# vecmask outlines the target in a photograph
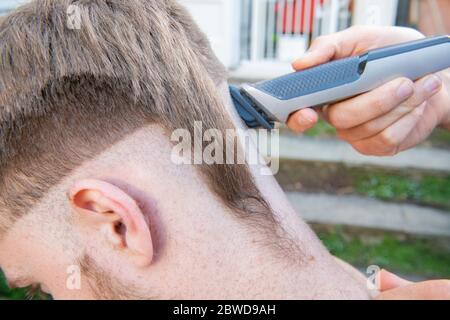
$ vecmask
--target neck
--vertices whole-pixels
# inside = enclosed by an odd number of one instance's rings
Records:
[[[238,293],[244,298],[279,299],[326,298],[355,298],[359,299],[368,297],[364,279],[359,274],[356,270],[350,267],[344,267],[333,257],[327,252],[311,229],[302,220],[292,207],[274,177],[261,175],[261,168],[253,165],[251,169],[256,183],[264,196],[273,209],[276,219],[279,223],[279,237],[272,235],[266,235],[266,241],[255,241],[259,243],[268,243],[272,241],[277,241],[278,252],[266,246],[262,248],[251,244],[256,239],[252,239],[244,251],[242,245],[227,242],[231,247],[222,250],[232,254],[224,260],[232,262],[223,272],[227,274],[227,278],[235,280],[226,282],[232,284],[227,298],[236,298],[236,293],[233,289],[239,288]],[[220,89],[221,95],[237,127],[243,129],[243,124],[233,106],[228,90],[228,85],[224,84]],[[280,241],[285,242],[286,245],[280,245]],[[226,290],[222,290],[222,294],[226,294]]]
[[[291,229],[290,234],[297,234],[292,239],[294,245],[286,251],[286,246],[282,245],[280,241],[288,241],[276,237],[272,234],[265,233],[244,221],[238,221],[231,219],[222,221],[220,217],[231,217],[230,212],[213,210],[215,223],[209,220],[210,234],[204,234],[204,240],[196,241],[194,249],[199,251],[191,255],[197,258],[189,280],[182,279],[186,281],[180,289],[180,298],[203,299],[276,299],[367,299],[368,295],[364,279],[359,279],[339,264],[325,251],[316,238],[312,236],[308,227],[301,223]],[[204,266],[198,266],[201,256],[205,256]],[[191,258],[185,256],[185,261]]]

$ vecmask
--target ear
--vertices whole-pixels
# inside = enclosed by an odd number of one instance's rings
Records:
[[[114,247],[124,251],[132,257],[134,263],[141,267],[149,265],[153,257],[153,245],[150,231],[150,227],[145,216],[133,198],[126,192],[116,186],[101,180],[90,179],[78,181],[72,188],[69,193],[70,203],[73,209],[81,220],[97,227],[105,237]]]

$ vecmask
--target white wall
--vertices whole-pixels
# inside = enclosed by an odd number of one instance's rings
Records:
[[[179,2],[187,8],[193,16],[199,26],[206,34],[211,43],[213,49],[220,60],[229,68],[236,66],[239,62],[239,39],[240,17],[240,0],[179,0]]]
[[[0,0],[0,13],[3,13],[13,9],[19,5],[28,1],[29,0]]]
[[[398,0],[356,0],[355,3],[354,15],[353,24],[358,25],[379,25],[386,26],[395,25],[397,13]]]

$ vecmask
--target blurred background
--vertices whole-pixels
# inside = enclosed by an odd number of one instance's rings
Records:
[[[348,28],[353,25],[398,25],[418,28],[427,35],[445,34],[450,32],[450,20],[445,19],[450,11],[450,2],[446,0],[180,0],[191,12],[208,36],[216,53],[225,65],[234,71],[233,75],[252,78],[290,72],[289,63],[306,51],[309,45],[314,38]]]
[[[276,177],[299,213],[309,222],[332,253],[351,263],[365,273],[367,266],[374,265],[393,271],[411,280],[442,278],[450,279],[450,133],[439,129],[420,147],[391,158],[362,157],[335,137],[335,131],[323,121],[317,127],[303,136],[294,136],[283,128],[280,140],[280,171]],[[290,63],[305,52],[314,38],[356,25],[397,25],[415,28],[428,35],[450,34],[450,1],[446,0],[179,0],[191,13],[209,38],[216,54],[230,71],[230,82],[235,83],[263,80],[291,72]],[[23,298],[28,294],[23,290],[10,291],[0,278],[0,297]],[[5,14],[27,0],[0,0],[0,15]]]

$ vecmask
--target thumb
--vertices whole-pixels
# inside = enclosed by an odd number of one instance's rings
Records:
[[[396,275],[385,270],[381,270],[379,275],[380,279],[380,291],[385,291],[406,286],[412,284],[412,282],[403,279],[397,276]]]
[[[312,109],[306,108],[308,109],[303,109],[291,115],[286,125],[293,131],[297,133],[303,133],[308,130],[315,126],[318,121],[319,117],[316,111]]]
[[[307,52],[299,59],[293,62],[292,67],[297,71],[303,70],[309,68],[328,62],[333,59],[336,53],[336,46],[331,42],[326,42],[319,39],[319,42],[315,42]]]

